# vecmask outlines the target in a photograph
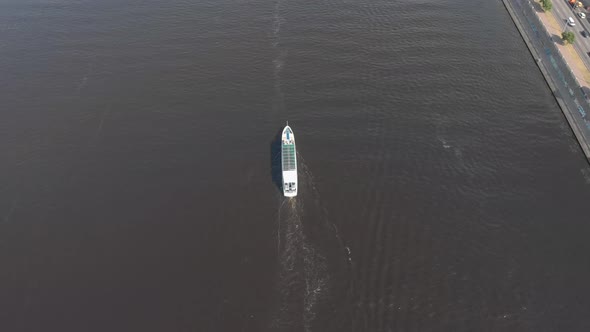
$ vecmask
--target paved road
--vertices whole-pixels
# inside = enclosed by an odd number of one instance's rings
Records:
[[[510,13],[514,7],[515,13],[511,13],[523,37],[531,51],[553,92],[586,156],[590,161],[590,109],[578,84],[567,65],[559,54],[551,36],[540,32],[536,25],[541,23],[529,0],[504,0]],[[572,15],[571,11],[566,18]]]
[[[553,14],[561,25],[561,31],[571,31],[575,33],[575,38],[574,47],[579,54],[588,69],[590,70],[590,56],[586,53],[590,52],[590,22],[587,20],[590,19],[590,14],[584,8],[572,8],[566,0],[553,0]],[[576,23],[575,27],[571,27],[566,23],[568,17],[572,17]],[[584,30],[588,31],[589,36],[585,39],[580,32]],[[585,13],[587,16],[584,20],[577,15],[581,12]]]

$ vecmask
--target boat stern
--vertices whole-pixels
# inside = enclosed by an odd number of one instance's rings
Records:
[[[287,171],[283,172],[283,192],[285,197],[293,197],[297,196],[298,183],[297,182],[297,172],[295,171]]]

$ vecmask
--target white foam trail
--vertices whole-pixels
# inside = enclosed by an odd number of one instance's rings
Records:
[[[347,245],[345,248],[347,252],[347,257],[350,264],[352,261],[352,257],[350,248]]]
[[[284,96],[281,87],[281,73],[285,64],[285,60],[287,52],[280,49],[280,35],[281,27],[286,21],[281,15],[281,7],[282,1],[280,0],[276,0],[273,12],[272,31],[272,44],[276,54],[273,60],[273,74],[274,78],[275,100],[273,107],[275,111],[280,111],[284,109]]]
[[[278,280],[277,287],[279,299],[277,316],[273,320],[271,325],[281,331],[280,327],[295,324],[302,324],[305,331],[311,331],[311,327],[316,315],[315,309],[320,298],[328,289],[328,276],[326,258],[319,253],[306,237],[304,233],[304,222],[305,212],[303,202],[298,196],[294,198],[283,198],[279,206],[277,232],[277,243],[279,262]],[[301,181],[306,181],[305,172],[302,172]],[[299,316],[303,312],[303,317]]]
[[[19,199],[19,195],[17,194],[14,198],[12,202],[9,210],[6,214],[3,219],[3,223],[7,223],[10,219],[18,204]]]
[[[586,184],[590,184],[590,169],[586,168],[582,168],[584,169],[581,169],[581,173],[583,177]]]
[[[315,307],[320,297],[327,289],[328,278],[327,277],[327,265],[323,256],[316,252],[316,250],[311,245],[304,243],[303,246],[304,258],[305,288],[304,305],[303,322],[305,331],[311,331],[311,325],[316,315]]]
[[[443,148],[447,149],[452,147],[446,140],[445,138],[437,137],[437,138],[441,143],[443,147]]]
[[[336,225],[327,218],[328,213],[322,205],[319,199],[319,193],[311,173],[303,157],[298,152],[299,190],[299,196],[292,198],[281,198],[278,208],[277,243],[278,270],[276,286],[277,296],[276,312],[273,316],[270,325],[272,331],[290,330],[295,326],[301,326],[303,331],[311,332],[313,323],[316,319],[318,303],[331,292],[329,265],[328,262],[329,252],[323,253],[307,236],[314,229],[320,230],[319,236],[321,242],[325,240],[335,244],[342,253],[342,264],[352,265],[351,250],[343,244]],[[316,220],[309,220],[310,229],[306,231],[306,216],[312,217]]]
[[[284,64],[284,62],[280,57],[276,59],[273,62],[275,70],[275,73],[280,71],[282,68]]]
[[[103,112],[102,112],[99,124],[97,130],[95,134],[95,140],[98,139],[99,136],[102,131],[103,126],[105,118],[107,114],[110,110],[110,106],[111,105],[107,106]]]
[[[78,86],[77,91],[80,92],[83,87],[85,87],[88,80],[88,77],[86,76],[84,76],[81,81],[79,85]]]
[[[282,200],[280,205],[279,208],[278,213],[277,232],[277,256],[280,257],[281,241],[281,211],[285,203],[289,201],[287,200]]]
[[[281,8],[282,2],[281,0],[277,0],[275,4],[274,10],[273,13],[273,36],[277,38],[278,39],[280,33],[281,27],[286,21],[280,14],[281,12]]]
[[[299,170],[302,175],[306,181],[309,185],[311,191],[310,195],[315,198],[315,202],[318,207],[322,206],[319,201],[320,194],[315,185],[315,182],[313,176],[306,163],[302,155],[297,152],[297,158],[299,162]],[[332,228],[334,237],[336,238],[341,248],[347,248],[348,250],[347,261],[351,262],[350,250],[344,243],[341,237],[336,224],[332,222],[330,222],[328,217],[322,218],[325,223],[326,227]],[[322,207],[325,216],[327,216],[327,211]]]
[[[86,73],[81,80],[82,81],[78,84],[77,91],[78,93],[86,86],[90,75],[92,74],[93,70],[93,64],[91,61],[88,65],[88,68]]]

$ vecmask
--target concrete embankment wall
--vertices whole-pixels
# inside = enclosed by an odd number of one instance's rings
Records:
[[[586,94],[567,65],[561,54],[555,45],[551,35],[547,31],[539,19],[532,4],[529,0],[502,0],[533,57],[555,97],[586,157],[590,162],[590,104]]]

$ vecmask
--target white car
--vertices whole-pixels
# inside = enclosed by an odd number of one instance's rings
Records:
[[[572,17],[568,17],[567,22],[568,25],[573,27],[574,25],[575,27],[575,22]]]
[[[584,19],[586,17],[585,13],[581,12],[578,14],[580,18]]]

